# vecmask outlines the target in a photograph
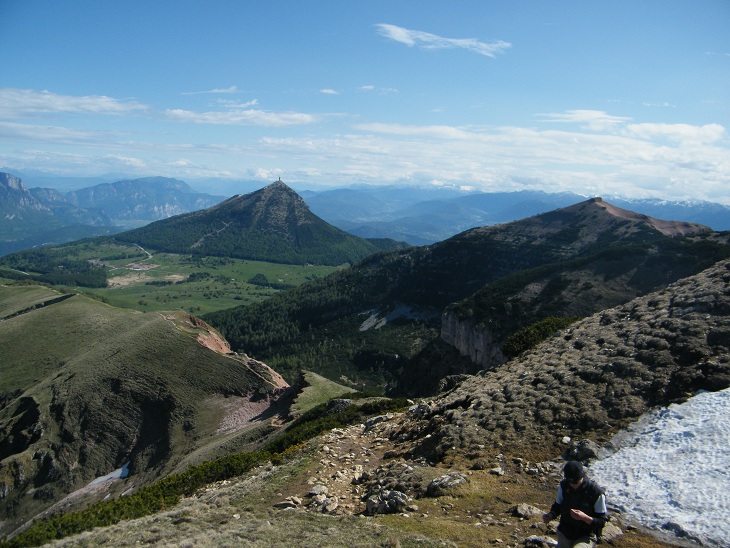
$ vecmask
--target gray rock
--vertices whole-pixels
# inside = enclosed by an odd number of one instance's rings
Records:
[[[411,500],[406,494],[399,491],[392,490],[390,491],[384,491],[376,495],[372,495],[366,499],[366,515],[402,513],[410,504]]]
[[[570,460],[575,460],[584,462],[597,457],[599,452],[599,448],[597,444],[590,440],[580,440],[580,441],[573,443],[566,453],[566,457]]]
[[[528,547],[546,547],[557,546],[557,541],[549,537],[545,537],[533,535],[523,540],[524,545]]]
[[[365,429],[368,430],[377,424],[384,421],[392,419],[394,415],[390,414],[381,415],[369,418],[365,423]]]
[[[427,487],[427,495],[434,496],[440,496],[444,494],[448,491],[463,483],[468,482],[468,477],[461,473],[454,472],[438,477],[431,481]]]
[[[312,487],[307,494],[307,496],[312,497],[319,495],[327,495],[328,493],[328,488],[324,485],[320,484],[317,484]]]
[[[511,508],[510,511],[514,516],[522,518],[528,518],[541,517],[544,513],[543,511],[535,507],[528,504],[521,503]]]
[[[420,403],[410,407],[408,411],[409,417],[417,419],[426,418],[430,414],[431,410],[431,406],[426,403]]]
[[[324,513],[332,513],[337,509],[339,505],[338,501],[335,497],[331,497],[326,499],[323,504],[321,510]]]
[[[623,532],[621,528],[613,523],[610,522],[605,524],[603,528],[602,537],[604,541],[611,541],[616,538],[623,535]]]

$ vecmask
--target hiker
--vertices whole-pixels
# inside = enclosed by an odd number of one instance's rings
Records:
[[[556,499],[549,512],[543,515],[543,520],[545,524],[559,517],[560,521],[557,530],[558,548],[593,548],[602,531],[604,525],[608,519],[608,515],[604,490],[596,483],[588,478],[581,463],[577,461],[570,461],[563,467],[564,480],[560,482]]]

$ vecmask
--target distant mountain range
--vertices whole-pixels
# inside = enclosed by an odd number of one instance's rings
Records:
[[[187,183],[176,179],[152,177],[95,183],[96,179],[76,179],[33,176],[32,181],[49,186],[27,189],[18,176],[0,172],[0,255],[40,245],[64,243],[75,239],[140,227],[154,221],[207,208],[224,200],[226,196],[217,196],[194,191]],[[509,222],[584,201],[586,197],[571,193],[554,193],[531,191],[484,193],[437,187],[354,186],[346,188],[318,191],[305,190],[298,193],[315,215],[342,230],[366,239],[390,239],[416,245],[426,245],[443,240],[470,228]],[[718,231],[730,230],[730,207],[708,202],[676,202],[650,199],[634,200],[603,196],[614,205],[657,218],[688,221],[706,225]],[[239,180],[235,185],[221,180],[208,184],[223,189],[248,188],[257,183]]]
[[[514,221],[584,201],[586,197],[571,193],[548,193],[539,191],[500,192],[492,193],[464,192],[453,189],[380,186],[363,186],[317,192],[303,192],[302,196],[315,214],[344,230],[362,237],[387,237],[407,242],[413,245],[426,245],[440,241],[471,228]],[[603,196],[614,205],[656,218],[687,221],[706,225],[717,231],[730,230],[730,207],[710,202],[678,202],[650,199],[631,200]]]
[[[144,225],[152,221],[204,208],[219,202],[222,198],[194,192],[186,183],[173,179],[154,177],[105,183],[82,189],[64,193],[52,188],[26,188],[21,179],[8,173],[0,173],[0,255],[41,245],[58,244],[82,238],[115,233],[127,228]]]

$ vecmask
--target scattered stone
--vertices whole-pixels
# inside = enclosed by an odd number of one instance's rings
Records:
[[[320,484],[316,484],[311,488],[307,494],[307,496],[312,497],[319,495],[327,495],[328,493],[328,488],[324,485]]]
[[[575,460],[584,462],[597,457],[599,452],[599,448],[597,444],[590,440],[580,440],[580,441],[573,443],[566,453],[567,460]]]
[[[551,538],[533,535],[529,537],[524,540],[524,545],[528,547],[546,547],[557,546],[557,541]]]
[[[320,510],[324,513],[332,513],[338,508],[339,504],[338,500],[334,497],[330,498],[326,498]]]
[[[613,523],[609,522],[604,525],[602,533],[602,539],[609,542],[613,540],[618,537],[623,535],[623,532],[621,528]]]
[[[502,476],[505,474],[504,470],[500,467],[497,467],[490,469],[489,473],[493,475]]]
[[[389,414],[372,417],[366,420],[365,425],[365,430],[367,431],[373,428],[377,424],[384,421],[392,419],[394,415]],[[378,440],[373,440],[376,441]]]
[[[511,508],[510,511],[514,516],[527,519],[529,518],[540,517],[545,513],[538,508],[525,503],[521,503]]]
[[[468,482],[467,476],[461,473],[452,472],[439,477],[431,481],[427,487],[426,494],[430,496],[441,496],[450,490],[463,483]]]
[[[412,418],[419,419],[426,418],[430,414],[431,410],[430,405],[424,403],[420,403],[410,407],[408,411],[408,415]]]
[[[366,499],[366,515],[402,513],[409,505],[411,500],[406,494],[399,491],[392,490],[390,491],[383,491],[376,495],[372,495]]]

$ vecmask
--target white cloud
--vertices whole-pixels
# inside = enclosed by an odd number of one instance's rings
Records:
[[[376,24],[376,28],[381,35],[385,37],[407,45],[410,47],[419,46],[425,49],[446,49],[461,48],[482,55],[494,58],[500,53],[511,47],[510,43],[504,41],[482,42],[477,39],[471,38],[462,39],[458,38],[447,38],[421,31],[413,30],[388,24]]]
[[[238,93],[238,89],[236,85],[225,88],[217,88],[209,90],[204,91],[184,92],[183,91],[182,95],[188,95],[211,94],[231,94]]]
[[[373,85],[363,85],[358,88],[359,91],[367,93],[374,92],[381,95],[384,95],[392,93],[397,93],[399,89],[388,87],[382,87],[378,88]]]
[[[254,99],[241,103],[241,102],[222,99],[218,99],[217,103],[226,108],[237,109],[246,109],[250,107],[258,105],[258,100]]]
[[[74,96],[62,95],[46,91],[40,91],[12,88],[0,88],[0,118],[16,119],[32,115],[55,113],[85,113],[111,115],[117,115],[146,110],[147,106],[135,101],[129,100],[124,101],[105,96]]]
[[[560,113],[552,113],[539,115],[546,121],[561,123],[576,123],[581,124],[583,128],[595,131],[603,131],[611,129],[632,119],[631,118],[610,115],[603,111],[591,110],[570,110]]]
[[[103,158],[113,165],[127,168],[142,169],[148,167],[145,161],[141,159],[133,157],[122,155],[111,154],[103,156]]]
[[[65,144],[78,144],[87,143],[91,144],[108,139],[108,134],[96,131],[88,131],[76,130],[58,126],[36,125],[7,122],[0,122],[0,140],[17,141],[26,141],[50,143]]]
[[[701,126],[695,126],[687,124],[645,123],[629,124],[626,129],[627,135],[634,136],[643,139],[647,139],[664,138],[673,141],[680,142],[713,143],[723,138],[725,134],[725,128],[718,124],[708,124]]]
[[[330,95],[338,95],[341,93],[340,92],[334,89],[330,88],[324,88],[319,90],[321,94]]]
[[[359,124],[353,127],[359,130],[385,134],[405,136],[416,136],[441,139],[473,139],[475,134],[453,126],[425,126],[379,123],[369,123],[367,124]]]
[[[272,112],[253,109],[228,111],[224,112],[214,111],[201,113],[180,109],[167,109],[164,114],[170,119],[185,122],[191,122],[201,124],[224,125],[243,125],[277,127],[316,123],[319,119],[316,115],[293,112]]]
[[[725,134],[721,126],[686,126],[679,124],[656,127],[635,123],[629,132],[625,118],[606,114],[590,114],[570,111],[559,117],[581,124],[570,130],[541,129],[512,126],[485,128],[430,125],[426,126],[379,123],[359,124],[352,127],[357,133],[330,138],[267,138],[260,142],[268,156],[287,157],[291,162],[321,165],[321,170],[330,180],[381,183],[447,181],[484,190],[500,190],[534,188],[550,191],[569,191],[587,195],[616,195],[670,199],[701,199],[730,203],[726,188],[730,185],[730,150],[711,140]],[[676,135],[684,136],[683,140],[667,138]],[[602,133],[596,127],[606,127]]]

